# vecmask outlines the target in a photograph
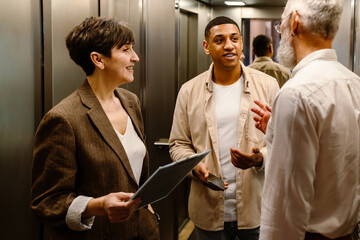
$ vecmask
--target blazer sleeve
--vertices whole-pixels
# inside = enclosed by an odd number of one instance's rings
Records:
[[[31,201],[30,206],[31,210],[35,216],[40,222],[57,226],[65,225],[65,218],[68,208],[75,197],[75,179],[77,170],[76,155],[76,145],[74,132],[68,120],[63,116],[53,112],[49,112],[45,116],[40,124],[35,136],[35,141],[32,168],[31,191]]]

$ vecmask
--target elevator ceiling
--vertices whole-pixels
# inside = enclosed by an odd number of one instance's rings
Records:
[[[242,0],[246,5],[244,6],[259,7],[284,7],[287,1],[288,0]],[[210,0],[210,4],[211,2],[213,6],[225,6],[224,1],[226,0]],[[227,0],[230,1],[236,1],[234,0]]]

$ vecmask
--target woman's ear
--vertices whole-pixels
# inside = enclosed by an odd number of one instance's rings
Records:
[[[94,66],[102,70],[105,68],[104,62],[103,59],[103,55],[97,52],[91,52],[90,55],[91,60],[94,64]]]

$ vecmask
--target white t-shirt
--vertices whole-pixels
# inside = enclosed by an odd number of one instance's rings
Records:
[[[237,131],[240,108],[240,103],[243,78],[241,77],[238,81],[230,85],[225,86],[214,83],[214,96],[216,112],[216,116],[218,135],[220,162],[223,180],[229,184],[227,189],[225,191],[225,210],[224,221],[229,222],[236,221],[236,167],[231,163],[230,148],[238,148],[237,143]]]

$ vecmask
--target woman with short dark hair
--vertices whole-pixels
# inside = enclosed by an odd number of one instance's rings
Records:
[[[132,82],[133,78],[134,64],[140,60],[133,49],[134,38],[131,29],[116,19],[91,17],[86,19],[69,33],[66,39],[66,44],[71,57],[85,72],[87,76],[82,86],[50,110],[43,118],[36,133],[33,159],[31,197],[31,210],[38,219],[45,224],[51,239],[159,239],[158,221],[150,207],[135,210],[139,203],[139,199],[130,199],[134,192],[145,182],[149,175],[149,161],[145,143],[143,123],[139,101],[136,95],[124,89],[118,88],[119,85]]]

